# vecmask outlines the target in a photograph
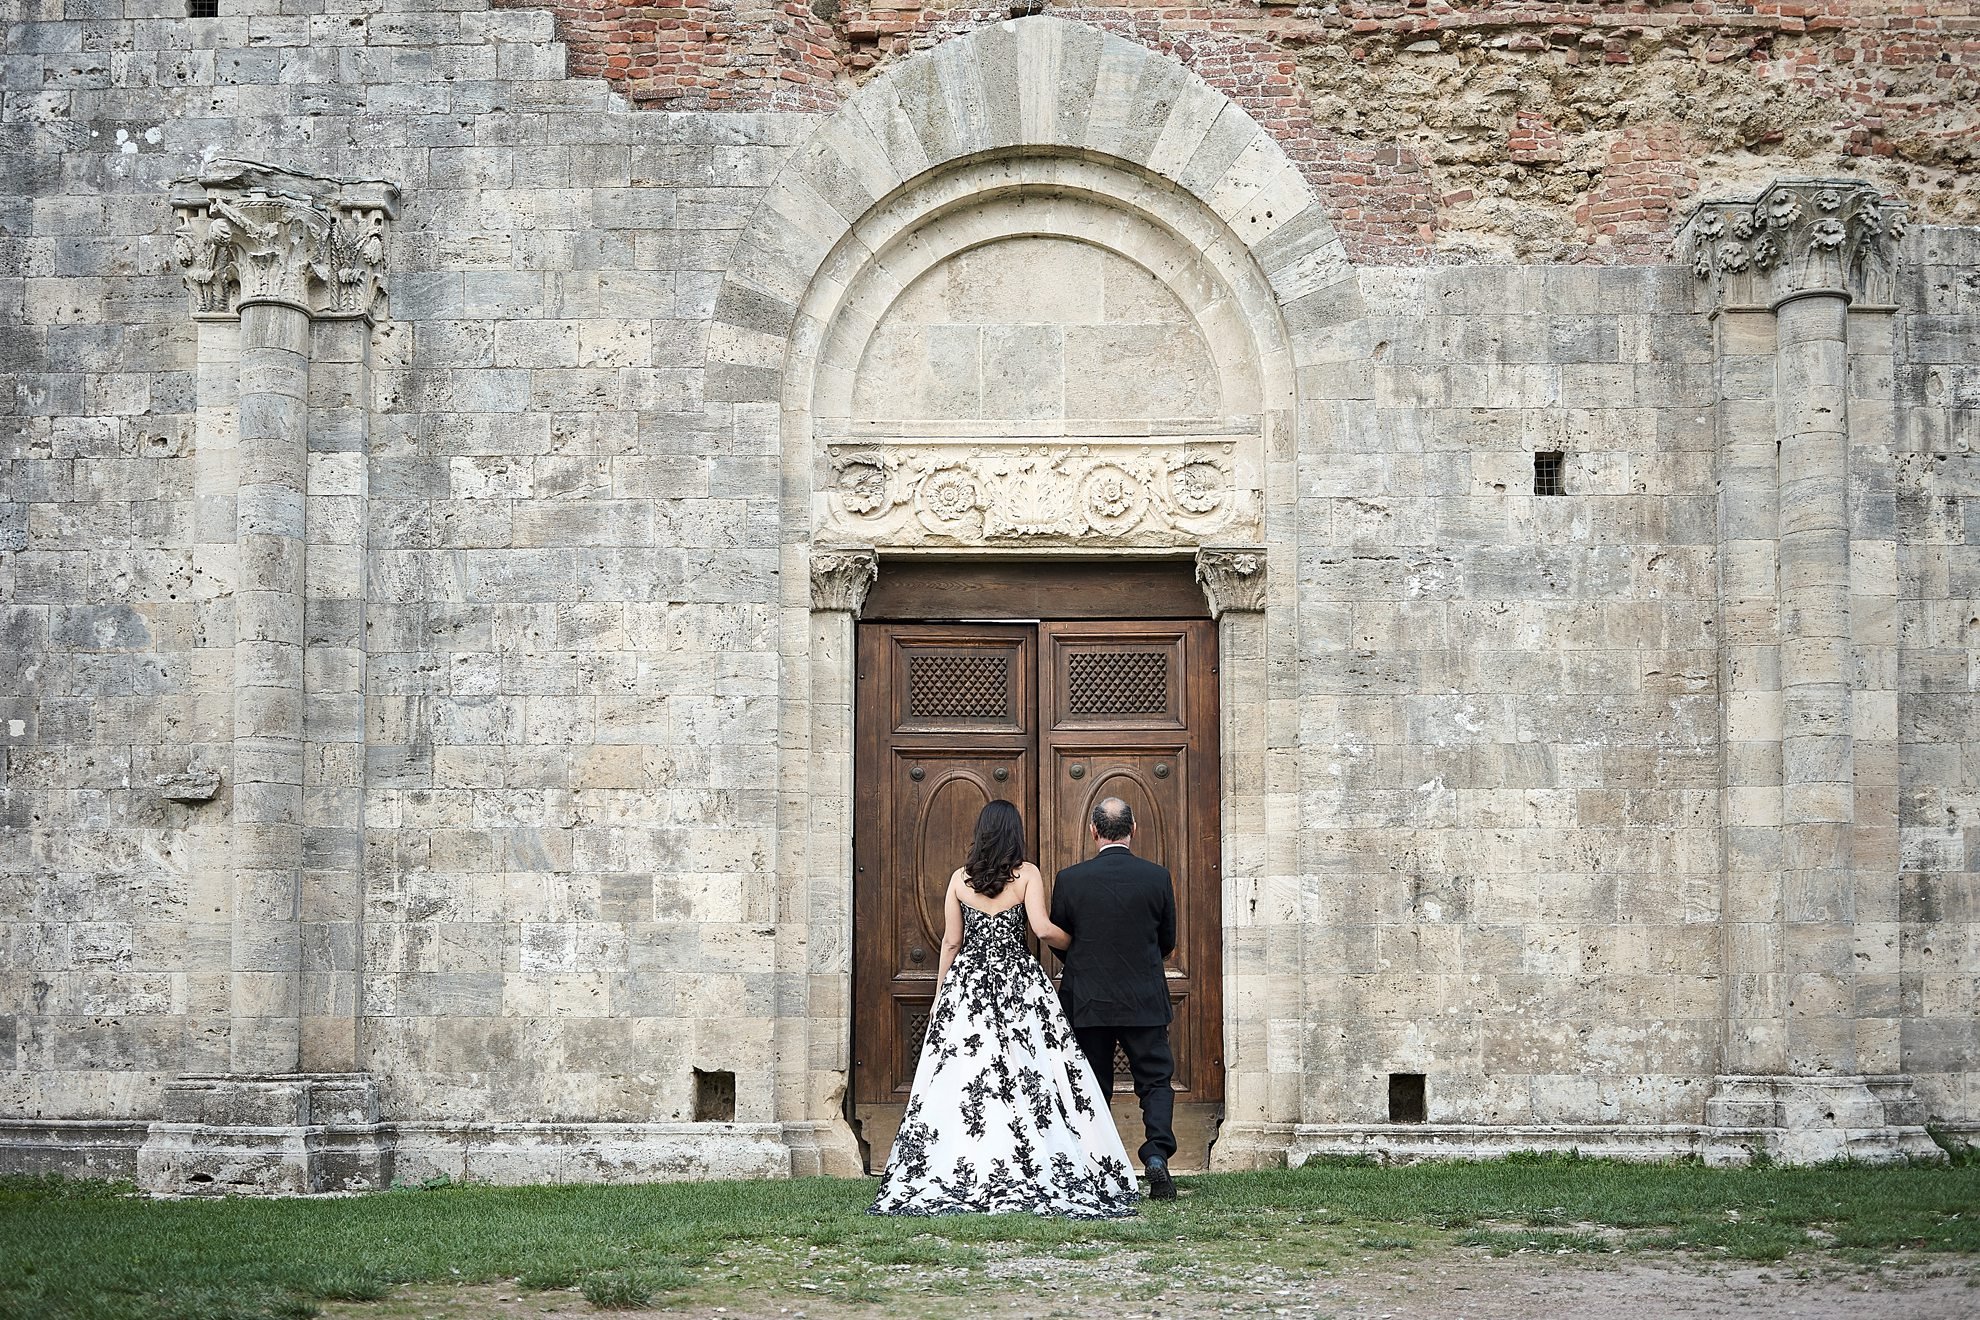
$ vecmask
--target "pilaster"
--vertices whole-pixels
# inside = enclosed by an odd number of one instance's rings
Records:
[[[1852,494],[1866,474],[1853,472],[1857,322],[1890,299],[1903,210],[1866,184],[1844,180],[1785,180],[1748,202],[1706,202],[1688,219],[1680,240],[1717,323],[1724,777],[1721,794],[1726,872],[1722,909],[1727,982],[1722,1072],[1707,1108],[1707,1158],[1725,1162],[1761,1152],[1785,1160],[1901,1158],[1934,1150],[1907,1102],[1908,1082],[1893,1072],[1898,1060],[1879,1030],[1864,1034],[1878,999],[1862,946],[1897,887],[1895,864],[1866,867],[1857,849],[1877,850],[1857,826],[1859,805],[1876,809],[1883,769],[1866,785],[1857,765],[1857,725],[1874,726],[1877,704],[1863,701],[1870,678],[1851,613],[1862,588],[1853,545]]]
[[[857,1175],[864,1169],[857,1136],[841,1114],[851,1062],[847,1052],[851,1029],[852,861],[848,835],[835,828],[820,828],[817,823],[851,821],[854,807],[854,703],[857,657],[856,623],[880,568],[872,546],[813,546],[809,554],[809,749],[807,835],[805,843],[806,917],[804,1019],[789,1028],[793,1036],[802,1036],[802,1050],[780,1050],[788,1075],[780,1080],[779,1112],[795,1175]]]
[[[369,335],[383,300],[386,225],[396,214],[397,188],[384,182],[332,180],[251,162],[221,161],[176,187],[172,246],[201,329],[197,433],[202,445],[195,541],[232,586],[232,736],[227,774],[230,814],[225,864],[205,868],[227,915],[225,966],[191,968],[226,1028],[205,1052],[223,1071],[175,1083],[139,1157],[140,1176],[149,1187],[181,1191],[221,1190],[228,1184],[304,1191],[376,1183],[382,1154],[326,1162],[317,1157],[311,1114],[328,1106],[343,1128],[376,1129],[375,1088],[358,1068],[356,966],[361,859],[363,478]],[[352,1095],[369,1095],[367,1118],[344,1122]]]
[[[1266,617],[1268,553],[1263,546],[1202,547],[1196,554],[1196,578],[1218,627],[1218,671],[1221,720],[1222,875],[1236,879],[1223,885],[1225,1087],[1225,1117],[1210,1155],[1213,1170],[1283,1166],[1297,1107],[1297,1080],[1273,1054],[1274,1043],[1287,1039],[1286,1020],[1301,1009],[1296,946],[1288,945],[1289,915],[1263,893],[1267,878],[1265,802],[1268,712]]]

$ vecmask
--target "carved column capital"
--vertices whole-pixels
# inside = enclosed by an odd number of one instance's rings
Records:
[[[1776,181],[1751,201],[1708,201],[1700,204],[1679,230],[1679,252],[1700,280],[1710,281],[1716,307],[1773,307],[1797,297],[1819,293],[1877,305],[1891,302],[1898,247],[1906,226],[1904,203],[1885,197],[1871,185],[1858,181],[1813,179]]]
[[[820,546],[813,549],[810,562],[812,610],[817,611],[845,611],[858,619],[867,595],[878,574],[877,554],[871,546]]]
[[[171,202],[178,221],[171,245],[198,316],[234,316],[244,304],[267,302],[292,306],[316,318],[374,318],[384,295],[386,224],[397,216],[399,189],[385,181],[331,179],[247,161],[219,161],[176,185]]]
[[[1267,556],[1264,547],[1243,546],[1239,547],[1204,547],[1198,550],[1196,558],[1196,579],[1203,590],[1213,618],[1217,619],[1227,612],[1261,612],[1265,609]]]

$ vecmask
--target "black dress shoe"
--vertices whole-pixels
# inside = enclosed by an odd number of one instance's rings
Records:
[[[1149,1184],[1149,1197],[1153,1200],[1171,1200],[1177,1197],[1176,1186],[1171,1176],[1165,1159],[1159,1157],[1150,1157],[1144,1161],[1144,1168]]]

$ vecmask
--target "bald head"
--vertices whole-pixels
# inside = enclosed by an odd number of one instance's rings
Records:
[[[1129,838],[1134,828],[1134,817],[1131,809],[1125,801],[1116,797],[1109,797],[1096,804],[1091,817],[1091,826],[1096,838],[1103,842],[1119,842]]]

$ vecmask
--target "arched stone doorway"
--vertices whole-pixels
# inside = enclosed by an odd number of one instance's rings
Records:
[[[851,1171],[860,1157],[844,1117],[852,1033],[853,623],[875,574],[910,556],[1047,556],[1102,565],[1131,557],[1193,559],[1218,625],[1225,1123],[1215,1162],[1235,1166],[1272,1158],[1297,1115],[1299,937],[1289,834],[1293,788],[1270,758],[1267,611],[1291,618],[1292,592],[1269,585],[1290,572],[1297,541],[1293,475],[1299,449],[1325,422],[1300,400],[1296,373],[1324,329],[1359,315],[1359,295],[1341,245],[1298,169],[1244,112],[1170,60],[1091,28],[1041,16],[985,29],[921,55],[864,87],[797,152],[746,231],[718,301],[709,348],[709,393],[742,406],[783,454],[783,671],[776,1114],[790,1138],[796,1171]]]

